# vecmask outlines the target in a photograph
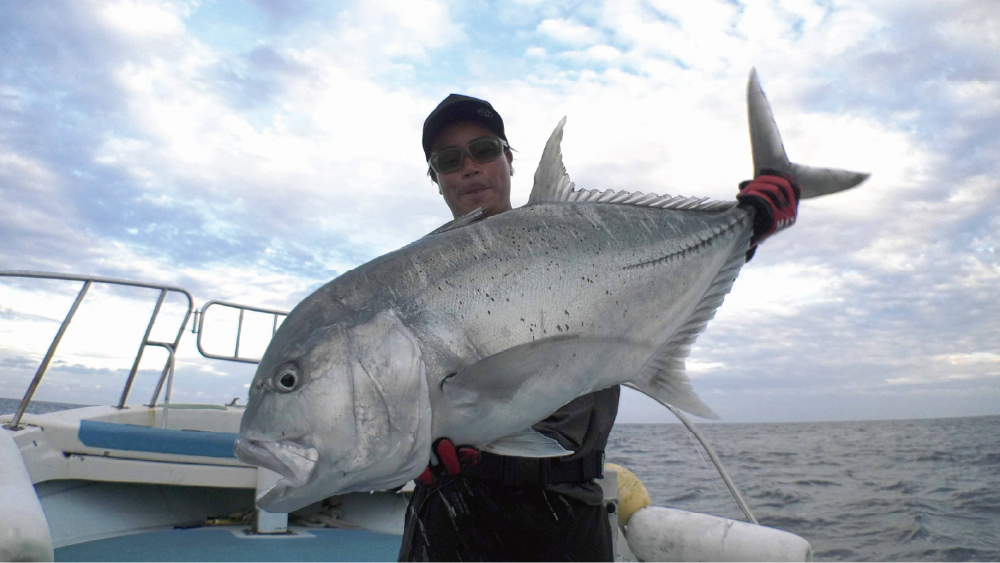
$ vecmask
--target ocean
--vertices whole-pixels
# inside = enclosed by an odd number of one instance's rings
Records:
[[[714,449],[760,523],[800,535],[811,543],[816,561],[998,561],[1000,552],[1000,416],[961,418],[841,422],[722,424],[704,424],[697,427]],[[607,448],[607,460],[631,469],[647,487],[653,504],[710,513],[743,520],[742,514],[714,469],[703,460],[684,426],[672,424],[642,425],[624,423],[614,428]]]
[[[961,418],[840,422],[705,424],[698,428],[715,450],[760,523],[800,535],[811,543],[817,561],[1000,561],[1000,416]],[[647,487],[653,504],[716,514],[742,520],[742,514],[709,461],[682,424],[620,424],[611,432],[606,459],[632,470]],[[64,409],[67,405],[37,402],[28,407],[30,412],[49,412]],[[19,401],[0,398],[0,414],[14,413]]]

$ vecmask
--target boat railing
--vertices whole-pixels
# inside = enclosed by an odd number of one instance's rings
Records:
[[[143,355],[147,347],[160,347],[166,349],[167,357],[148,406],[154,406],[166,382],[167,388],[165,398],[168,403],[175,362],[175,354],[184,329],[193,311],[193,299],[190,293],[182,288],[166,285],[140,282],[104,277],[31,271],[0,271],[0,277],[17,278],[27,278],[81,282],[82,286],[59,328],[26,391],[13,417],[5,426],[12,430],[20,429],[19,423],[46,373],[60,343],[76,313],[94,284],[131,287],[158,290],[159,294],[120,397],[116,407],[124,409],[136,378]],[[173,341],[159,341],[151,339],[151,334],[165,299],[170,293],[178,294],[186,300],[186,310]]]
[[[197,347],[200,354],[207,358],[247,363],[259,363],[260,359],[241,355],[241,339],[247,313],[271,315],[271,337],[288,312],[215,300],[207,302],[198,312],[193,310],[193,299],[189,292],[178,287],[102,277],[27,271],[0,271],[0,277],[14,277],[74,281],[83,282],[82,286],[48,349],[13,418],[4,426],[12,430],[20,430],[20,420],[45,374],[58,346],[70,323],[93,284],[106,284],[159,290],[159,295],[120,398],[117,407],[124,408],[136,377],[144,351],[148,346],[161,347],[167,351],[167,357],[148,407],[154,407],[166,382],[165,405],[169,405],[172,386],[176,351],[185,327],[193,312],[192,332],[197,334]],[[205,317],[211,307],[235,309],[239,314],[236,329],[235,347],[232,354],[217,354],[206,351],[203,344]],[[180,294],[186,299],[187,307],[173,342],[154,341],[149,338],[166,296],[172,292]],[[697,439],[707,453],[739,507],[750,522],[758,523],[737,488],[728,475],[714,451],[690,421],[678,409],[663,403]]]
[[[223,301],[213,300],[206,303],[200,310],[196,311],[192,331],[197,334],[196,342],[199,353],[207,358],[255,364],[260,362],[260,358],[241,355],[241,339],[244,332],[244,323],[247,313],[256,313],[271,316],[271,337],[276,332],[280,323],[287,315],[286,311],[244,305]],[[234,309],[238,311],[238,319],[236,327],[236,336],[233,354],[216,354],[206,350],[203,341],[203,337],[205,333],[204,326],[206,315],[211,307]]]

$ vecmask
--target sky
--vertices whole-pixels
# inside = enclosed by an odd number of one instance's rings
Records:
[[[797,225],[765,242],[690,353],[687,369],[698,394],[727,422],[945,417],[1000,414],[1000,141],[1000,3],[971,0],[534,1],[454,2],[433,0],[341,2],[247,0],[0,2],[0,269],[71,273],[137,280],[185,288],[197,309],[213,299],[286,311],[335,276],[419,238],[451,217],[428,176],[419,141],[423,119],[452,91],[488,99],[503,117],[514,153],[513,205],[525,204],[543,144],[561,117],[568,116],[563,148],[567,170],[578,187],[731,199],[752,170],[746,126],[745,88],[749,70],[756,68],[793,162],[871,172],[871,180],[853,190],[801,203]],[[35,398],[78,403],[116,402],[156,300],[156,291],[93,288],[81,308]],[[81,284],[0,280],[0,397],[21,397]],[[172,401],[216,403],[246,397],[253,365],[201,359],[190,329],[182,337]],[[652,400],[625,389],[619,422],[669,422],[674,418]],[[235,341],[232,309],[215,308],[204,345],[225,354]],[[155,347],[146,351],[131,403],[146,401],[166,354]],[[152,338],[172,341],[187,304],[182,294],[170,294]],[[243,349],[249,356],[267,340],[270,317],[249,315]]]

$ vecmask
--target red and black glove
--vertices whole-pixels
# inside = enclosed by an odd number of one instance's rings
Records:
[[[439,438],[432,446],[432,451],[440,463],[436,466],[429,464],[422,474],[415,479],[416,483],[423,486],[429,486],[433,484],[435,475],[441,476],[446,475],[450,476],[459,474],[463,468],[478,466],[480,451],[470,446],[455,446],[453,442],[447,438]]]
[[[751,250],[771,235],[794,224],[796,219],[801,190],[792,176],[778,171],[770,170],[763,170],[755,179],[742,182],[739,186],[738,202],[743,205],[752,207],[756,210],[750,246]]]

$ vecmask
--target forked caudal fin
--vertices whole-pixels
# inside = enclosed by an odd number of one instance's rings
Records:
[[[752,69],[748,80],[747,93],[748,115],[754,170],[754,176],[761,174],[762,170],[772,169],[789,174],[795,178],[802,190],[801,197],[803,199],[834,193],[854,187],[868,178],[869,174],[842,170],[811,167],[789,162],[768,101],[760,86],[755,69]]]
[[[752,68],[748,81],[747,96],[749,127],[755,177],[768,168],[792,175],[802,189],[801,198],[805,199],[835,193],[857,186],[868,178],[869,174],[836,169],[812,167],[790,162],[787,156],[768,101],[758,81],[756,70]],[[731,202],[712,202],[706,198],[661,197],[654,194],[643,194],[639,192],[609,192],[600,193],[587,190],[575,190],[563,163],[561,145],[566,118],[562,117],[547,142],[534,177],[534,184],[526,206],[547,202],[570,201],[602,201],[659,207],[692,209],[709,207],[715,209]]]

